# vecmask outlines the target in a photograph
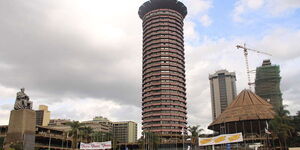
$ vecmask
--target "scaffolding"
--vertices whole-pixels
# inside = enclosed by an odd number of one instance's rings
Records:
[[[281,81],[280,72],[280,67],[277,65],[271,65],[271,64],[270,60],[264,60],[263,64],[262,66],[257,68],[256,70],[255,89],[255,93],[259,96],[268,101],[272,104],[274,108],[279,108],[277,107],[282,106],[282,94],[280,88],[280,79]]]

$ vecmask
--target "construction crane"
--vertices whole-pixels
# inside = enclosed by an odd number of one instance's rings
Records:
[[[250,86],[254,83],[251,83],[250,72],[249,66],[248,55],[248,51],[252,51],[258,53],[270,56],[272,56],[271,54],[264,52],[249,48],[246,47],[246,44],[242,45],[244,46],[238,45],[236,46],[238,50],[239,48],[243,49],[245,58],[246,68],[248,80],[248,85],[250,90],[252,91],[252,87]]]

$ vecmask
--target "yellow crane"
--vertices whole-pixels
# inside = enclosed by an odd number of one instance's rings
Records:
[[[249,66],[248,55],[248,51],[252,51],[258,53],[270,56],[272,56],[271,54],[264,52],[249,48],[246,47],[246,44],[242,45],[244,46],[240,45],[237,45],[237,47],[236,45],[237,49],[241,49],[239,48],[243,49],[245,58],[246,68],[248,80],[248,85],[250,90],[252,90],[252,89],[251,85],[254,83],[251,83],[250,72]]]

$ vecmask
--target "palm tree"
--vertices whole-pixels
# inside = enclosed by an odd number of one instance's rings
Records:
[[[144,136],[141,137],[137,140],[138,146],[140,150],[144,150],[145,147],[144,146],[145,143]]]
[[[108,140],[112,139],[111,138],[111,133],[108,133],[100,131],[97,131],[93,133],[94,141],[97,142],[102,142]]]
[[[93,133],[93,129],[92,128],[88,126],[83,126],[85,127],[82,127],[78,130],[80,130],[80,133],[83,138],[84,140],[85,138],[85,142],[90,143],[91,141],[91,134]]]
[[[292,121],[292,125],[294,129],[293,136],[291,140],[290,141],[290,146],[297,147],[299,147],[300,145],[300,135],[299,137],[300,133],[300,111],[298,111],[296,116],[294,116]]]
[[[198,140],[200,133],[204,130],[198,125],[194,126],[188,126],[188,130],[191,134],[192,144],[194,148],[195,150],[196,148],[197,143],[198,145]]]
[[[17,150],[23,150],[23,144],[20,142],[16,142],[18,143],[14,143],[10,145],[10,149]]]
[[[94,131],[92,134],[92,142],[97,142],[97,131]]]
[[[63,149],[64,147],[64,143],[67,139],[67,133],[65,132],[63,132],[62,146]]]
[[[78,121],[72,121],[74,122],[70,122],[66,124],[68,125],[72,128],[71,129],[69,132],[71,135],[73,139],[72,142],[72,149],[76,149],[77,147],[78,138],[80,131],[79,131],[81,127],[83,124],[82,124]]]
[[[289,111],[285,109],[286,105],[282,106],[281,106],[276,109],[276,113],[274,117],[275,118],[270,121],[270,126],[271,132],[277,136],[281,149],[283,144],[283,148],[285,149],[287,148],[287,144],[286,141],[288,138],[288,137],[292,136],[291,134],[294,129],[290,124],[291,118],[287,115],[289,115]]]
[[[152,132],[144,132],[144,136],[143,134],[144,138],[143,137],[144,142],[142,143],[145,143],[147,145],[148,149],[155,150],[159,149],[158,148],[158,146],[160,142],[160,137],[156,134]]]
[[[110,132],[106,133],[105,134],[105,140],[103,141],[111,141],[112,139],[112,133]]]

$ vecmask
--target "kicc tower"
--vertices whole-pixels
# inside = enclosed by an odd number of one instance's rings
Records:
[[[149,0],[142,5],[139,9],[139,15],[143,22],[143,79],[142,104],[143,126],[142,128],[144,132],[153,132],[167,137],[181,134],[182,128],[186,128],[187,121],[186,100],[185,70],[185,66],[183,32],[183,21],[187,13],[187,9],[184,4],[176,0]]]

